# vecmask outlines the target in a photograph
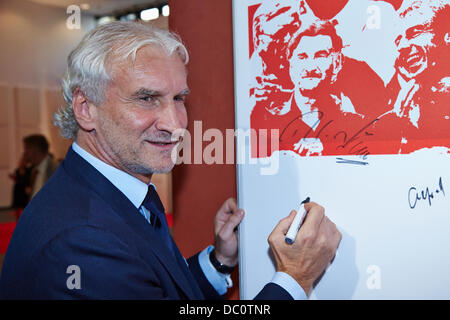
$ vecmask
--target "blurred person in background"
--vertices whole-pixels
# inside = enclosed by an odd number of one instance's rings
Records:
[[[25,191],[30,190],[31,180],[31,175],[33,168],[31,164],[25,160],[22,155],[18,166],[13,173],[8,176],[14,181],[12,203],[11,207],[14,209],[14,214],[17,220],[18,220],[23,210],[29,202],[29,194]]]
[[[23,155],[24,161],[30,163],[33,167],[31,174],[31,180],[26,190],[26,192],[30,199],[36,195],[56,169],[58,165],[51,154],[49,152],[49,144],[45,136],[38,134],[34,134],[28,136],[23,139],[24,147],[24,153]]]

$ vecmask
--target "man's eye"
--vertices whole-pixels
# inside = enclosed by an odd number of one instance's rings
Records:
[[[174,96],[174,101],[181,102],[185,102],[185,96],[176,96],[175,98]]]
[[[330,54],[330,52],[326,51],[319,51],[321,52],[317,52],[315,55],[315,58],[325,58],[329,56]]]
[[[298,59],[306,59],[307,58],[307,54],[303,53],[304,54],[299,54],[297,55]]]
[[[423,30],[416,30],[411,34],[411,38],[414,38],[420,35],[425,33],[425,31]]]
[[[427,26],[423,25],[419,25],[414,27],[409,28],[406,32],[406,38],[408,39],[412,39],[425,33],[429,32],[429,28]]]
[[[154,97],[152,96],[143,96],[138,99],[145,102],[150,102],[154,100]]]

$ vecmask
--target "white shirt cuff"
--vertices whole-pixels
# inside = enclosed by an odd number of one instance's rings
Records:
[[[307,300],[307,296],[303,289],[298,283],[298,282],[288,274],[283,272],[276,272],[271,282],[276,284],[280,286],[284,289],[292,296],[294,300]]]
[[[233,284],[230,275],[223,274],[217,271],[214,267],[210,261],[209,256],[210,252],[214,249],[214,246],[209,246],[201,252],[198,257],[200,266],[207,279],[210,283],[215,289],[219,295],[224,295],[227,291]]]

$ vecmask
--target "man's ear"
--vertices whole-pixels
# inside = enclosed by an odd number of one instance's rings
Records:
[[[342,68],[343,58],[343,56],[341,52],[337,52],[339,53],[332,53],[333,63],[333,70],[331,79],[331,83],[334,83],[337,79],[338,75]]]
[[[72,101],[72,105],[75,117],[81,129],[89,132],[95,129],[95,116],[96,114],[95,105],[88,101],[84,92],[77,88],[73,94]]]

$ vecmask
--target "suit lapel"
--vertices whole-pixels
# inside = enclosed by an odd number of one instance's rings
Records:
[[[167,270],[173,279],[185,294],[188,297],[192,299],[201,299],[203,296],[195,280],[186,265],[177,247],[174,242],[174,248],[176,248],[176,258],[172,255],[170,251],[157,234],[127,197],[121,192],[108,180],[99,172],[86,161],[73,151],[70,147],[63,164],[66,172],[75,179],[80,181],[85,184],[109,204],[118,215],[146,242],[152,244],[148,246]]]

